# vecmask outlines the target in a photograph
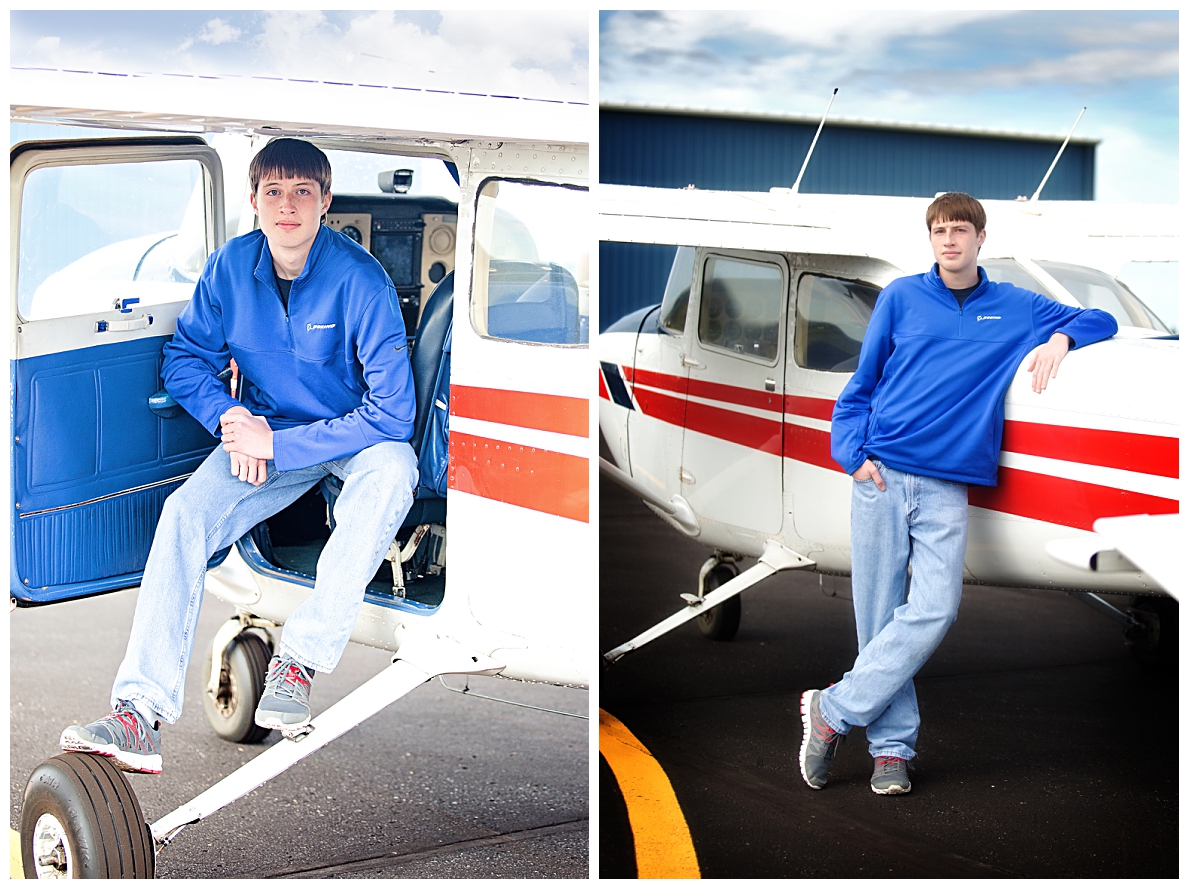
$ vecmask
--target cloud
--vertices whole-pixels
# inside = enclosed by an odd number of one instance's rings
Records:
[[[585,10],[407,12],[388,10],[362,12],[274,11],[259,13],[228,13],[212,19],[199,13],[154,13],[148,18],[125,12],[91,13],[84,28],[63,13],[23,13],[14,20],[11,41],[12,63],[121,70],[232,74],[253,74],[501,94],[586,102],[589,93],[588,54],[589,16]],[[63,21],[60,46],[40,36]]]
[[[230,42],[239,38],[242,33],[240,29],[232,26],[224,20],[219,18],[214,18],[207,22],[197,38],[201,42],[217,45]]]

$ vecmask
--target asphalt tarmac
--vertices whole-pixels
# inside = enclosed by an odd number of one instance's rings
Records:
[[[1178,705],[1176,673],[1145,673],[1125,647],[1120,626],[1061,592],[966,586],[957,622],[916,680],[922,725],[911,794],[877,797],[869,788],[872,765],[861,728],[840,747],[825,790],[812,791],[799,777],[800,692],[837,681],[853,663],[857,647],[848,579],[789,571],[744,592],[741,628],[733,642],[707,641],[692,622],[603,669],[598,705],[624,723],[665,769],[686,819],[703,877],[1176,877],[1178,873]],[[678,592],[695,592],[698,568],[710,552],[669,527],[623,490],[604,480],[600,492],[600,647],[605,652],[681,608]],[[599,865],[601,877],[634,877],[636,867],[627,809],[607,761],[600,759]]]
[[[157,877],[314,877],[399,878],[584,877],[588,876],[588,721],[463,697],[434,682],[424,685],[278,777],[199,824],[188,826],[157,858]],[[137,593],[125,591],[95,598],[14,612],[11,618],[10,826],[18,829],[25,782],[36,764],[56,753],[60,730],[74,721],[83,724],[107,713],[110,686],[125,648]],[[207,725],[200,700],[199,664],[216,630],[233,610],[211,596],[205,604],[187,682],[184,716],[163,732],[164,774],[128,776],[149,822],[172,811],[279,739],[273,731],[262,745],[235,745],[219,739]],[[385,652],[351,644],[335,672],[316,676],[310,702],[316,715],[391,662]],[[586,714],[588,692],[477,677],[470,679],[471,690],[537,705]]]

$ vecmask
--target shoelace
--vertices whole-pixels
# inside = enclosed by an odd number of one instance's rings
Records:
[[[875,769],[882,772],[899,771],[896,767],[896,763],[904,761],[899,758],[890,756],[878,756],[875,760]]]
[[[287,697],[293,700],[296,696],[296,689],[300,687],[307,695],[311,684],[304,674],[300,666],[293,662],[279,662],[274,670],[273,675],[269,677],[269,681],[278,683],[274,694],[280,697]]]
[[[125,740],[130,744],[130,749],[147,749],[151,748],[148,735],[138,712],[125,709],[117,709],[108,714],[103,721],[115,723],[123,731]]]

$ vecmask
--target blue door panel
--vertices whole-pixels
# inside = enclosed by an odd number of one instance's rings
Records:
[[[73,370],[67,368],[51,370],[31,379],[32,412],[38,430],[45,438],[59,443],[53,447],[39,447],[32,452],[28,471],[28,491],[60,488],[82,479],[93,479],[96,474],[96,440],[98,429],[98,416],[94,374],[89,370]],[[31,429],[18,426],[17,434],[21,443],[29,443]]]
[[[27,602],[46,602],[135,585],[143,568],[164,500],[218,443],[186,413],[167,420],[150,412],[147,399],[160,388],[161,351],[168,335],[19,360],[13,367],[14,395],[12,593]]]
[[[135,585],[144,567],[157,521],[166,497],[181,485],[181,479],[166,484],[85,504],[71,509],[59,510],[19,518],[16,530],[16,563],[24,597],[37,603],[72,597],[73,592],[53,588],[132,575],[122,586]]]
[[[115,365],[102,366],[99,371],[100,404],[104,406],[99,441],[99,472],[103,475],[138,466],[150,465],[161,458],[158,427],[165,422],[150,411],[145,401],[133,401],[123,396],[129,392],[155,392],[160,386],[159,362],[154,355],[146,355]]]

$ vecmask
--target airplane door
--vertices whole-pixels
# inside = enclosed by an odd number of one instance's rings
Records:
[[[217,154],[199,137],[183,136],[20,143],[10,155],[10,358],[13,389],[12,438],[10,592],[22,604],[40,604],[134,586],[139,582],[164,499],[194,470],[217,442],[177,405],[150,398],[160,390],[161,353],[209,255],[224,239],[222,170]]]
[[[784,311],[789,280],[788,264],[780,255],[737,251],[703,251],[698,256],[701,271],[696,301],[689,310],[697,316],[687,359],[689,374],[681,471],[683,495],[699,517],[753,531],[778,534],[782,526],[782,407],[784,384]]]
[[[830,420],[835,402],[857,366],[860,349],[880,287],[869,280],[889,281],[895,270],[878,261],[833,257],[821,269],[800,272],[789,310],[789,347],[786,373],[785,426],[786,483],[792,493],[793,521],[798,537],[830,548],[850,546],[850,479],[830,455]]]
[[[590,603],[597,601],[595,576],[580,555],[594,552],[590,510],[592,358],[590,348],[590,203],[586,146],[535,147],[505,143],[498,148],[478,147],[460,167],[459,244],[452,336],[448,497],[449,552],[466,554],[450,561],[445,599],[436,617],[444,627],[458,616],[462,626],[473,621],[508,640],[499,657],[520,675],[531,675],[548,661],[555,675],[585,676]],[[526,169],[528,158],[551,159],[549,168]]]

